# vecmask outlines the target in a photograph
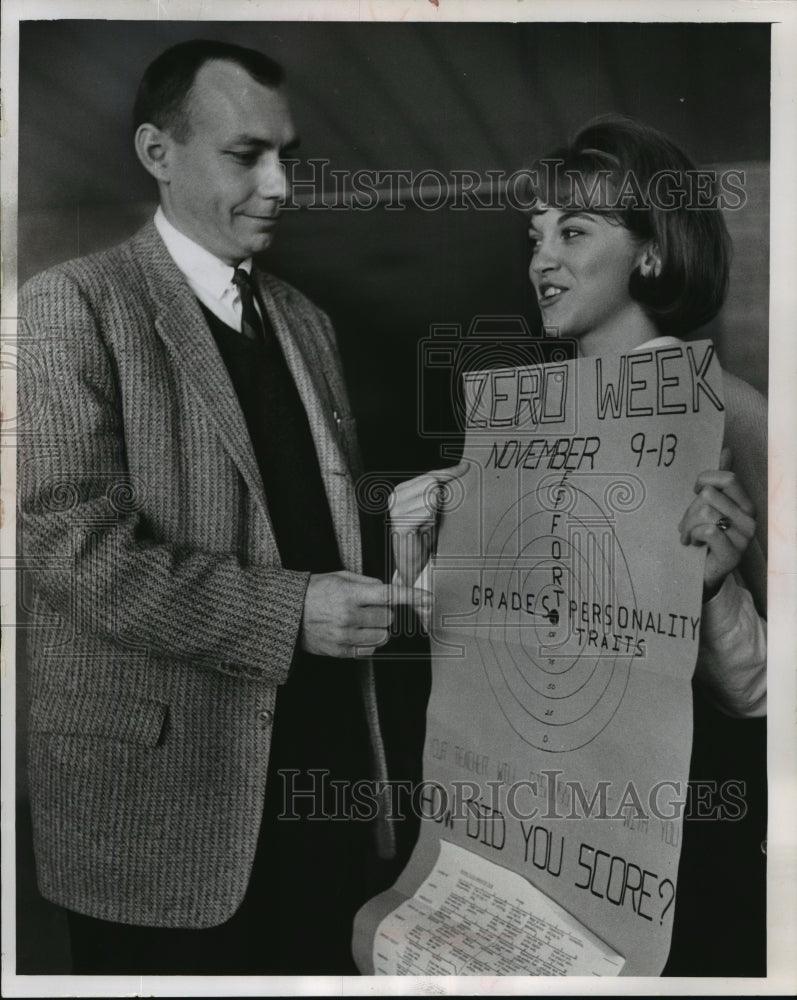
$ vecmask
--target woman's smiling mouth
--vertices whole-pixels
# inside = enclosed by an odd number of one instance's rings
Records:
[[[551,305],[558,300],[568,290],[564,287],[549,283],[540,286],[538,297],[539,303],[541,307],[546,307]]]

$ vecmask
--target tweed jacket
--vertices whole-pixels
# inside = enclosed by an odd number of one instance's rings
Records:
[[[309,574],[281,568],[255,456],[233,386],[196,300],[151,223],[126,243],[105,252],[60,265],[30,280],[20,292],[20,411],[27,419],[20,433],[19,492],[21,553],[32,593],[28,653],[31,675],[29,766],[37,871],[41,893],[52,901],[98,918],[166,927],[208,927],[228,920],[244,897],[262,813],[276,688],[287,676],[296,644]],[[307,411],[343,562],[350,571],[360,571],[360,534],[353,484],[358,468],[356,439],[332,329],[327,317],[287,283],[258,273],[259,291]],[[371,668],[362,665],[362,689],[371,735],[373,777],[385,777]]]

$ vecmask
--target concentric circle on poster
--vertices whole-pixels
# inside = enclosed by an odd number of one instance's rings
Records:
[[[479,656],[499,708],[513,730],[527,743],[541,750],[558,753],[585,747],[609,725],[625,694],[632,660],[637,652],[638,635],[618,634],[611,626],[613,614],[605,609],[634,603],[632,580],[611,519],[589,495],[569,484],[567,493],[559,492],[557,509],[540,508],[539,496],[525,495],[500,519],[487,542],[487,555],[482,572],[481,593],[490,595],[490,615],[477,632],[473,649]]]

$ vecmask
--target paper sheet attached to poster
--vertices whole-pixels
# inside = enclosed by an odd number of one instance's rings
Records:
[[[432,623],[433,685],[427,716],[423,785],[412,800],[422,816],[420,840],[397,885],[362,908],[355,925],[354,950],[362,971],[400,967],[409,943],[393,930],[394,945],[376,933],[381,921],[415,895],[438,863],[442,841],[517,874],[606,947],[601,955],[622,957],[599,963],[603,974],[657,975],[666,963],[670,941],[692,737],[691,681],[699,642],[704,550],[681,544],[678,528],[701,470],[718,467],[723,432],[722,375],[711,343],[666,342],[626,355],[465,374],[467,473],[453,482],[431,572],[436,607]],[[479,972],[464,955],[452,975]],[[541,974],[526,947],[527,974]],[[523,905],[537,915],[532,897]]]

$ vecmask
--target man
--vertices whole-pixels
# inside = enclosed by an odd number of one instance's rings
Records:
[[[297,143],[278,66],[260,53],[217,42],[192,40],[156,58],[142,80],[135,106],[136,154],[158,185],[160,205],[154,221],[122,246],[54,268],[29,282],[20,294],[21,335],[29,365],[21,372],[20,408],[31,417],[20,462],[22,556],[35,572],[31,666],[30,775],[37,871],[42,895],[68,910],[75,973],[354,973],[349,947],[352,914],[365,897],[374,841],[390,854],[387,824],[323,821],[328,805],[308,795],[298,806],[284,794],[318,787],[318,773],[344,784],[385,774],[373,679],[364,657],[387,639],[392,604],[417,600],[420,593],[362,576],[358,515],[353,492],[358,450],[332,330],[326,316],[288,285],[252,267],[252,257],[269,247],[287,187],[281,158]]]

